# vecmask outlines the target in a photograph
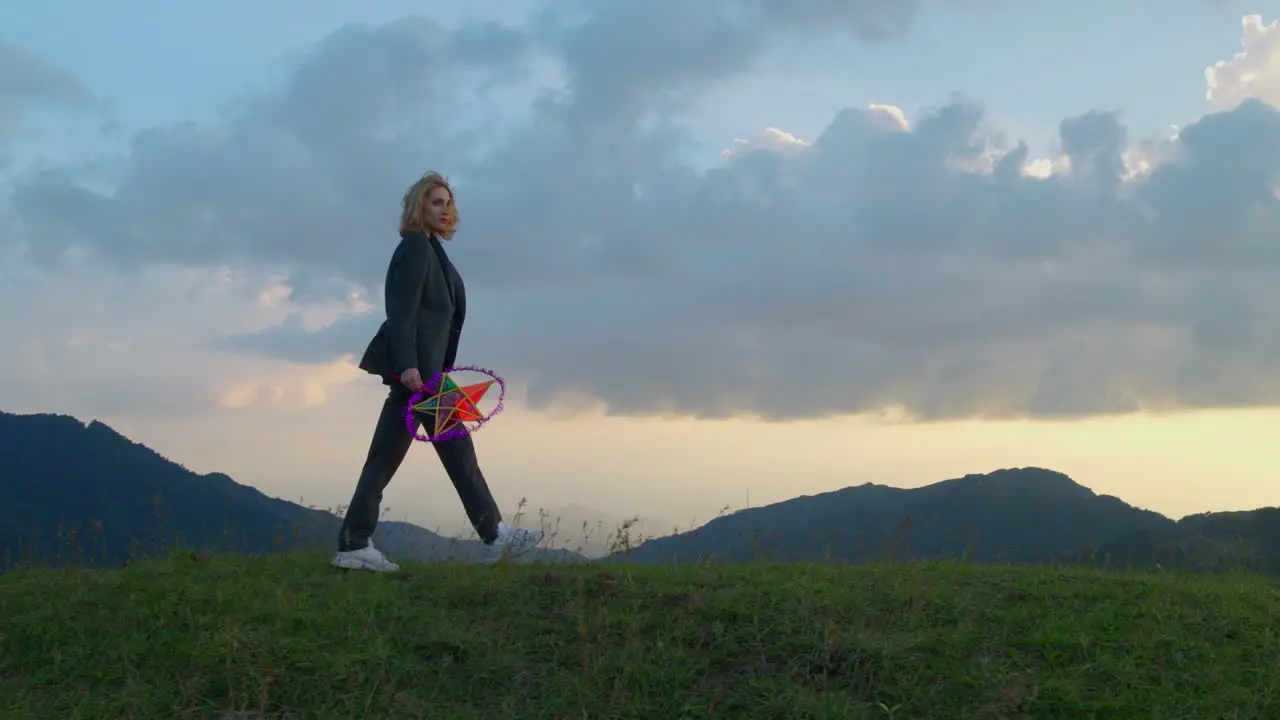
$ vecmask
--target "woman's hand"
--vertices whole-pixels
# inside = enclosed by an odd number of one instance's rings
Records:
[[[404,371],[401,377],[402,384],[409,390],[414,393],[422,391],[423,383],[419,370],[411,368]]]

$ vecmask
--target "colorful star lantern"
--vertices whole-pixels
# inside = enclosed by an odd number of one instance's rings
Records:
[[[425,416],[430,419],[432,430],[429,436],[439,438],[448,435],[457,435],[465,431],[465,422],[481,422],[486,418],[476,405],[496,381],[492,380],[460,387],[448,374],[443,374],[438,390],[412,406],[412,410]]]
[[[407,429],[414,439],[423,442],[441,442],[468,436],[476,431],[502,410],[505,396],[505,383],[501,377],[484,368],[468,366],[435,373],[421,390],[411,395],[403,412],[404,419]],[[479,401],[487,395],[493,401],[491,388],[496,383],[498,396],[491,411],[485,412],[478,407]],[[460,376],[466,379],[472,373],[484,381],[460,386],[454,378]]]

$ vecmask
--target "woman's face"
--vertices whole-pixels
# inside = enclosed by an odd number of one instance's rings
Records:
[[[447,188],[437,186],[432,188],[424,198],[423,203],[424,218],[429,227],[437,233],[444,232],[447,228],[449,216],[449,206],[452,196]]]

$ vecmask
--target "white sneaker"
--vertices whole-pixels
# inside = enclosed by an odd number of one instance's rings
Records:
[[[534,548],[543,539],[543,533],[519,528],[513,528],[501,521],[497,528],[497,537],[493,543],[485,545],[483,562],[487,564],[493,564],[505,557],[511,557],[518,556]]]
[[[331,562],[332,566],[353,570],[368,570],[378,572],[394,572],[399,570],[399,566],[387,559],[383,553],[375,548],[371,540],[366,547],[354,551],[338,552]]]

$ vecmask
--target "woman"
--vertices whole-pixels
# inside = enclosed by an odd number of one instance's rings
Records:
[[[432,172],[422,177],[405,193],[400,223],[401,240],[390,261],[384,291],[387,318],[367,348],[359,368],[381,377],[390,389],[378,419],[367,457],[340,532],[338,551],[331,564],[342,568],[381,571],[399,570],[372,542],[384,490],[401,464],[413,440],[402,415],[409,399],[435,374],[453,366],[465,313],[465,293],[462,279],[445,254],[441,242],[453,237],[459,220],[453,190],[442,175]],[[495,562],[507,553],[526,549],[540,542],[542,534],[506,526],[478,465],[471,436],[465,435],[457,439],[432,443],[462,502],[469,519],[485,545],[485,562]]]

